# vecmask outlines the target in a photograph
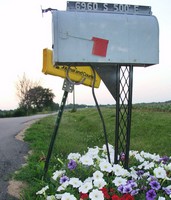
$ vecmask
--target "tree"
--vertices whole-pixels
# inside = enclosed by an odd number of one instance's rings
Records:
[[[30,106],[29,102],[30,103],[27,98],[27,94],[30,89],[38,86],[39,84],[39,82],[34,82],[26,77],[25,72],[21,78],[19,76],[18,82],[16,84],[16,92],[17,96],[19,99],[19,108],[24,109],[26,113],[30,107]]]
[[[25,97],[26,97],[25,101],[27,101],[27,105],[29,105],[29,108],[37,111],[41,111],[45,108],[52,108],[54,105],[53,99],[55,96],[50,89],[46,88],[41,87],[43,86],[38,86],[33,88],[32,88],[27,92]]]

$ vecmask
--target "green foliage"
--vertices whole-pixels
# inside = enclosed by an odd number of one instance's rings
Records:
[[[41,87],[42,86],[37,86],[32,88],[31,88],[25,93],[24,98],[23,98],[21,103],[20,104],[20,108],[24,109],[27,113],[41,112],[43,109],[53,107],[54,105],[53,99],[55,96],[50,89]]]

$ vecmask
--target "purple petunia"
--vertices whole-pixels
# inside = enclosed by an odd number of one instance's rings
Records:
[[[139,193],[140,189],[134,189],[136,190],[132,190],[130,194],[133,196],[137,195]]]
[[[154,200],[157,196],[155,190],[152,189],[150,190],[146,193],[146,200]]]
[[[127,193],[125,194],[130,193],[131,193],[132,189],[131,185],[129,184],[125,185],[123,187],[123,193]]]
[[[162,159],[161,157],[159,161],[163,163],[164,164],[168,163],[170,159],[168,156],[163,156]]]
[[[152,187],[151,188],[155,190],[159,190],[161,187],[160,183],[154,180],[155,181],[152,181],[148,184]]]
[[[74,160],[70,160],[68,163],[68,169],[73,170],[76,168],[77,164]]]
[[[66,176],[62,176],[60,179],[60,184],[62,184],[67,181],[69,181],[69,178]]]
[[[144,174],[144,170],[138,170],[137,173],[138,176],[142,176]]]
[[[123,193],[123,187],[124,189],[123,185],[121,185],[118,187],[118,191],[122,193]]]
[[[166,187],[161,188],[164,190],[167,195],[170,195],[171,193],[171,189],[170,189]]]
[[[134,188],[138,186],[137,183],[133,180],[128,180],[127,183],[131,185],[132,188]]]

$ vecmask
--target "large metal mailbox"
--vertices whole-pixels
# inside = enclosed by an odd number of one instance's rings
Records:
[[[83,65],[91,63],[96,64],[98,63],[111,65],[115,63],[120,64],[131,64],[135,66],[147,66],[159,63],[159,29],[158,22],[155,16],[151,15],[140,15],[118,14],[92,12],[88,12],[53,11],[52,15],[53,37],[53,60],[54,64],[60,64],[67,63]]]

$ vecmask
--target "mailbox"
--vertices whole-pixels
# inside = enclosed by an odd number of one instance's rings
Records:
[[[83,12],[61,11],[52,11],[53,41],[53,65],[63,64],[86,65],[90,63],[95,64],[109,65],[118,64],[125,65],[130,64],[136,66],[147,66],[157,64],[159,63],[159,29],[158,22],[155,16],[151,15],[118,13],[100,12]]]

